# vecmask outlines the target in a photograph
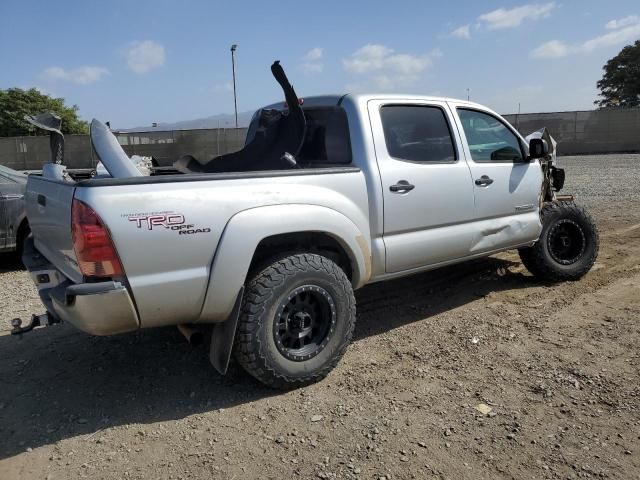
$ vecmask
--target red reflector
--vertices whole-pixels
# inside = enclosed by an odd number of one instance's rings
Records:
[[[72,238],[75,252],[81,273],[87,277],[110,277],[123,275],[123,269],[112,241],[109,232],[96,212],[80,200],[74,199],[72,205]]]

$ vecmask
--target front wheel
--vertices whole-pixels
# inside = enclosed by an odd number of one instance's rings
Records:
[[[276,261],[256,274],[248,283],[243,300],[234,345],[235,357],[245,370],[263,383],[274,388],[295,388],[319,381],[333,369],[344,353],[351,339],[356,319],[355,300],[351,284],[344,272],[332,261],[325,257],[314,254],[296,254]]]
[[[591,268],[596,260],[599,248],[599,238],[596,226],[590,215],[582,208],[571,202],[554,202],[544,206],[541,212],[541,219],[543,227],[539,240],[535,245],[519,250],[520,257],[525,267],[536,277],[542,280],[551,281],[577,280],[583,277]]]

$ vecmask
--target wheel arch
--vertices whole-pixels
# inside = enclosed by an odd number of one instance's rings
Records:
[[[225,228],[213,259],[202,311],[198,323],[214,323],[224,321],[232,311],[238,292],[244,284],[248,274],[269,258],[288,251],[300,253],[304,248],[309,248],[320,254],[327,252],[338,265],[342,262],[354,288],[358,288],[367,282],[371,274],[371,250],[368,232],[363,232],[348,218],[340,212],[323,206],[291,204],[259,207],[240,212],[231,218]]]
[[[27,218],[25,214],[19,220],[17,223],[18,227],[16,231],[16,236],[17,242],[29,233],[30,229],[29,223]]]
[[[18,254],[22,255],[22,244],[24,240],[28,235],[30,231],[30,228],[28,220],[25,214],[24,214],[16,220],[15,224],[17,227],[15,230],[15,250]]]

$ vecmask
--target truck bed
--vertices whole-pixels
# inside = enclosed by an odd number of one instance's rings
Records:
[[[35,176],[30,176],[27,187],[27,211],[34,237],[34,246],[72,285],[85,282],[78,265],[71,233],[71,207],[74,199],[84,202],[98,214],[108,229],[124,269],[125,279],[119,279],[128,290],[135,305],[141,328],[180,323],[215,322],[231,308],[236,293],[229,294],[227,281],[210,285],[211,271],[216,258],[218,247],[230,221],[244,212],[253,212],[253,221],[278,222],[285,211],[295,215],[295,206],[315,206],[341,215],[356,224],[363,237],[369,239],[367,190],[363,173],[356,167],[345,166],[332,168],[212,174],[186,174],[146,177],[90,179],[72,183]],[[213,291],[220,292],[219,301],[205,306],[205,298]],[[221,277],[230,279],[235,273],[227,270]]]

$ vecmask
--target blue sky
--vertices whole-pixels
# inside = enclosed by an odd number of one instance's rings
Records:
[[[602,65],[625,45],[640,38],[640,4],[635,1],[566,1],[562,2],[462,1],[437,2],[417,1],[226,1],[69,1],[45,2],[0,0],[0,88],[35,87],[80,106],[81,117],[109,120],[118,128],[148,125],[152,122],[170,122],[233,112],[229,46],[237,42],[238,111],[252,110],[282,97],[267,68],[274,59],[280,59],[299,95],[354,91],[410,92],[464,98],[469,87],[471,99],[508,114],[517,111],[520,102],[522,112],[591,109],[596,96],[595,82],[601,77]]]

